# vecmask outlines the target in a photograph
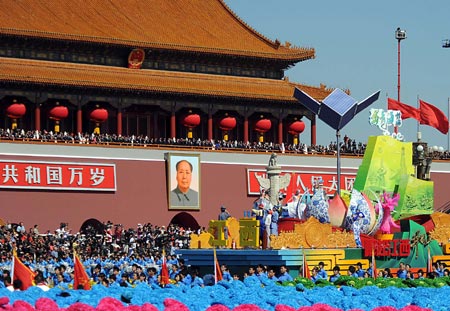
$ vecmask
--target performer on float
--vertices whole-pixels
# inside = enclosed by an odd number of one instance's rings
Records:
[[[352,228],[356,245],[358,248],[362,248],[362,243],[360,235],[361,233],[362,220],[365,218],[365,215],[357,209],[352,212],[352,221],[353,219]]]
[[[218,220],[221,221],[225,221],[232,216],[231,215],[227,210],[226,207],[222,205],[221,207],[221,211],[218,217]],[[223,230],[224,232],[224,239],[227,240],[228,240],[229,231],[227,226],[224,226]]]
[[[295,193],[293,193],[287,204],[281,207],[281,217],[284,217],[297,218],[297,208],[301,198],[300,191],[298,188]]]
[[[264,232],[263,230],[264,237],[265,242],[266,240],[265,248],[270,248],[270,243],[271,225],[272,221],[273,209],[269,209],[271,210],[265,210],[263,218],[264,218]]]
[[[282,206],[281,213],[281,217],[285,217],[296,218],[305,220],[307,218],[305,215],[305,211],[311,199],[311,196],[307,187],[305,193],[301,196],[301,190],[297,189],[295,193],[294,193],[289,201],[286,205]]]
[[[398,204],[400,197],[399,193],[395,193],[391,196],[385,191],[383,191],[382,198],[382,208],[384,212],[382,222],[380,229],[381,233],[388,234],[394,232],[394,228],[398,230],[401,227],[393,221],[391,214],[395,208]],[[376,211],[378,214],[379,205],[375,205]]]
[[[270,227],[270,235],[273,235],[278,236],[278,227],[279,213],[277,209],[275,207],[272,211]]]
[[[254,201],[252,212],[252,216],[256,218],[256,220],[258,220],[260,224],[260,239],[261,245],[264,240],[265,226],[266,217],[268,213],[268,211],[272,209],[272,205],[270,201],[269,191],[263,188],[261,190],[261,197]]]

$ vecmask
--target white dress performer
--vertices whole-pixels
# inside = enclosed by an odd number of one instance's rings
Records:
[[[299,189],[298,189],[292,197],[290,201],[284,206],[282,207],[284,212],[285,217],[296,218],[305,220],[307,218],[305,215],[305,211],[307,206],[310,202],[310,195],[309,190],[310,189],[306,188],[305,192],[302,196]]]
[[[270,209],[264,211],[264,223],[266,239],[266,248],[270,248],[270,237],[271,231],[272,215],[272,209]]]

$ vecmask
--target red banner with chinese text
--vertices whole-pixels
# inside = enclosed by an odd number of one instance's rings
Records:
[[[0,188],[31,189],[65,190],[102,191],[116,191],[116,173],[114,164],[88,163],[52,162],[24,161],[6,160],[0,160]]]
[[[317,180],[322,177],[324,188],[327,194],[331,196],[334,195],[337,188],[337,176],[336,172],[317,172],[287,171],[281,173],[281,176],[287,174],[292,174],[293,178],[291,178],[290,184],[287,188],[281,190],[288,191],[285,189],[291,189],[294,191],[298,189],[303,194],[307,188],[311,192],[313,182],[317,181]],[[266,170],[248,169],[247,172],[247,179],[248,195],[260,195],[260,187],[258,181],[257,176],[267,178]],[[353,188],[353,184],[356,177],[356,173],[352,174],[348,173],[341,173],[341,189],[351,191]],[[291,195],[287,194],[288,198]]]
[[[364,245],[364,257],[368,257],[372,255],[372,250],[374,256],[381,257],[408,257],[411,251],[411,247],[410,240],[405,239],[383,240],[375,240],[375,239]]]

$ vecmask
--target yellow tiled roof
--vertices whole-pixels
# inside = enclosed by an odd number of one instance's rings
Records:
[[[0,57],[0,83],[18,83],[76,87],[112,89],[126,91],[143,91],[159,93],[193,95],[199,96],[204,95],[209,96],[248,99],[270,100],[292,102],[297,102],[293,95],[295,85],[318,100],[322,100],[332,92],[324,86],[318,87],[308,86],[292,83],[287,80],[279,80],[205,74],[155,70],[140,70],[116,67],[45,61],[4,58]]]
[[[289,44],[282,45],[277,41],[270,40],[253,29],[244,22],[221,0],[63,0],[0,0],[0,35],[6,35],[109,44],[127,46],[131,48],[164,49],[204,53],[209,53],[283,60],[290,62],[296,62],[314,58],[315,49],[294,47]]]

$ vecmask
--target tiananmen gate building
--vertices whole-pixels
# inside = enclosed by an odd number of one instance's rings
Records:
[[[268,39],[243,21],[221,0],[127,0],[57,1],[27,0],[9,1],[3,0],[0,10],[0,128],[13,129],[59,131],[73,134],[97,132],[127,136],[133,135],[154,138],[190,138],[205,141],[226,139],[247,142],[263,141],[277,143],[296,141],[304,125],[311,127],[311,144],[316,144],[316,117],[292,96],[296,86],[320,101],[333,91],[325,86],[309,86],[290,81],[283,73],[291,67],[315,57],[314,49],[295,46],[288,42]],[[63,221],[75,229],[90,218],[133,226],[139,223],[167,224],[173,222],[192,227],[207,226],[209,219],[216,219],[221,205],[226,205],[235,218],[243,217],[243,211],[250,209],[255,196],[250,180],[252,170],[263,171],[270,155],[191,149],[104,146],[2,141],[0,145],[0,200],[2,204],[0,219],[13,222],[24,221],[28,227],[38,223],[45,229],[54,229]],[[194,209],[187,208],[175,209],[168,208],[169,174],[167,155],[174,152],[199,157],[197,184],[201,205]],[[320,175],[331,180],[335,170],[335,157],[318,156],[280,155],[280,163],[287,172],[299,172],[305,175],[305,183]],[[343,186],[352,179],[362,158],[343,158]],[[447,180],[449,170],[443,167],[433,176],[438,180]],[[445,192],[445,183],[436,181],[436,192]],[[447,203],[439,199],[437,205]]]

